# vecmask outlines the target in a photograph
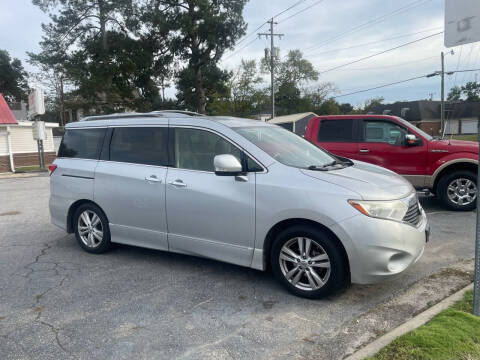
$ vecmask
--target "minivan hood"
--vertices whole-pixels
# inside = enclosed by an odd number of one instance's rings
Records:
[[[301,169],[304,174],[311,177],[337,185],[359,194],[362,199],[367,200],[389,200],[403,198],[411,194],[414,190],[411,184],[402,177],[393,172],[378,166],[358,161],[351,160],[355,164],[340,170],[320,171]]]

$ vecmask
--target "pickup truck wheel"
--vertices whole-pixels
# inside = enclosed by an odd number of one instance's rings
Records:
[[[478,191],[477,186],[477,179],[475,174],[469,171],[456,171],[442,177],[438,184],[438,193],[439,197],[444,203],[448,207],[453,210],[462,211],[471,211],[476,207],[476,203]]]
[[[276,238],[271,251],[271,260],[272,270],[277,279],[293,294],[301,297],[313,299],[321,298],[330,295],[346,285],[346,266],[344,258],[334,239],[312,226],[293,226],[281,232]]]

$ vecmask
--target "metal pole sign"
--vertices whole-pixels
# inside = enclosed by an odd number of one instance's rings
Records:
[[[445,46],[450,47],[472,43],[480,41],[480,0],[445,0]],[[480,317],[480,211],[480,191],[477,190],[477,211],[476,228],[475,251],[474,284],[474,291],[473,314]],[[479,116],[477,131],[479,147],[480,147],[480,118]],[[477,164],[477,189],[479,188],[480,168]]]
[[[477,208],[476,229],[475,252],[474,278],[474,293],[473,310],[473,314],[480,317],[480,194],[478,190],[479,186],[480,172],[480,166],[477,166]],[[480,157],[480,115],[478,119],[477,133],[479,145],[479,159]]]
[[[43,142],[46,138],[46,133],[45,124],[43,121],[39,121],[39,117],[36,117],[36,121],[33,123],[32,130],[34,140],[37,140],[39,163],[40,168],[43,169],[45,168],[44,153],[44,149]]]
[[[480,41],[480,1],[476,0],[446,0],[445,7],[445,47],[452,47],[470,43]]]
[[[34,117],[35,121],[32,128],[34,138],[37,142],[39,161],[39,165],[41,169],[45,169],[44,158],[44,154],[43,141],[46,137],[45,124],[40,120],[39,116],[45,114],[44,92],[40,89],[34,89],[29,96],[29,113],[30,117]]]

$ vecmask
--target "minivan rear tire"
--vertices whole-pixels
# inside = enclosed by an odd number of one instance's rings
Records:
[[[347,265],[336,240],[329,234],[315,227],[306,225],[296,225],[288,228],[279,233],[273,243],[271,254],[271,265],[273,273],[280,282],[288,291],[297,296],[312,299],[319,299],[333,294],[347,285]],[[305,258],[299,259],[296,263],[289,260],[284,260],[290,256],[284,252],[292,249],[288,246],[293,246],[293,253],[297,254],[300,249],[300,238],[305,251],[307,242],[310,241],[310,254],[306,254]],[[313,283],[316,287],[323,282],[316,279],[326,280],[321,287],[308,289],[308,285]],[[286,276],[296,267],[300,268],[297,272],[293,272],[293,277],[290,273],[290,281]],[[299,278],[295,286],[294,284],[295,278],[299,271],[303,271]],[[328,261],[330,265],[329,269],[325,268]],[[308,261],[315,258],[321,261]],[[281,254],[283,259],[279,258]]]
[[[90,253],[97,254],[104,253],[112,248],[111,238],[109,226],[107,218],[103,211],[96,205],[91,203],[90,203],[79,205],[75,212],[73,220],[74,230],[77,241],[82,248],[84,250]],[[97,223],[90,223],[94,226],[84,226],[88,222],[84,216],[88,216],[90,220],[94,219]],[[99,239],[100,229],[102,234],[100,241]],[[83,229],[79,229],[82,224]]]

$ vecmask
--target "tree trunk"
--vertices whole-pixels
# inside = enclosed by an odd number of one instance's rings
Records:
[[[102,49],[104,53],[104,56],[107,52],[108,48],[108,43],[106,25],[107,19],[106,21],[107,14],[105,13],[104,4],[103,0],[99,0],[98,4],[99,6],[99,15],[100,29],[100,33],[102,41]]]
[[[98,3],[100,30],[100,35],[102,43],[102,52],[101,54],[102,64],[106,72],[109,65],[107,60],[108,54],[108,39],[106,26],[107,24],[107,15],[105,11],[104,2],[103,0],[99,0]],[[112,78],[109,74],[106,79],[105,86],[105,100],[108,108],[111,104],[111,95],[110,90],[112,83]]]
[[[203,79],[202,75],[201,66],[199,65],[195,67],[195,81],[196,103],[197,112],[201,114],[205,114],[206,112],[206,99],[205,90],[203,86]]]

